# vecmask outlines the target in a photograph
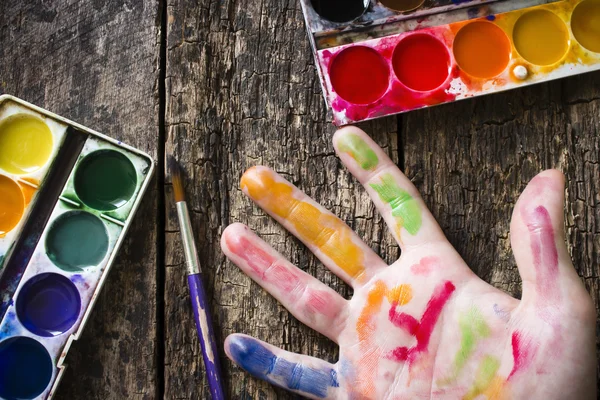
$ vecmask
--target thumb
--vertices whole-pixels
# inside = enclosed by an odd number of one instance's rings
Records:
[[[565,179],[563,174],[556,170],[549,170],[541,173],[532,180],[521,195],[514,209],[511,224],[511,244],[523,284],[523,291],[522,300],[526,304],[532,301],[538,301],[548,306],[558,305],[566,294],[574,288],[583,289],[583,286],[576,273],[566,247],[564,232],[564,195]]]

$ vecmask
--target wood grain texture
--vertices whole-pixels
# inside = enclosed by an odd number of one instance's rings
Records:
[[[0,5],[0,93],[12,94],[139,148],[156,158],[158,147],[158,113],[157,78],[158,52],[157,2],[96,0],[90,1],[39,1],[2,0]],[[156,331],[157,210],[157,186],[155,181],[150,188],[105,285],[82,338],[74,344],[67,359],[69,367],[56,395],[56,399],[155,399],[157,394]]]
[[[232,332],[244,332],[284,348],[334,361],[337,356],[335,345],[291,317],[279,304],[223,257],[219,245],[220,234],[229,223],[237,221],[247,224],[299,267],[323,280],[344,295],[349,296],[348,288],[318,263],[308,251],[248,200],[239,189],[239,178],[248,167],[260,164],[272,167],[344,219],[390,261],[398,256],[398,252],[365,194],[342,168],[334,153],[330,138],[334,130],[324,117],[325,111],[319,82],[314,69],[299,5],[296,1],[255,1],[200,2],[178,1],[169,2],[167,54],[167,152],[175,154],[188,174],[186,189],[203,264],[219,343]],[[186,287],[182,253],[174,209],[170,207],[167,222],[166,254],[165,335],[165,398],[206,399],[207,389]],[[288,398],[286,394],[252,378],[222,358],[230,398]],[[397,155],[396,119],[388,119],[367,126],[390,152]]]

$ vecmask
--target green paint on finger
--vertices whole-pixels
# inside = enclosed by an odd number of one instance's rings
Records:
[[[392,175],[388,173],[381,176],[381,183],[374,183],[370,185],[378,194],[383,202],[390,205],[392,210],[392,214],[396,219],[398,227],[398,233],[403,226],[412,236],[417,234],[422,224],[422,220],[421,209],[417,201],[405,190],[398,185]]]
[[[491,332],[489,327],[483,318],[480,312],[476,307],[473,307],[460,315],[459,320],[459,326],[461,334],[461,340],[460,347],[455,356],[453,367],[453,371],[450,376],[438,383],[442,385],[452,384],[459,376],[466,364],[468,360],[473,354],[478,341],[489,336]]]
[[[365,170],[373,170],[378,166],[379,162],[378,158],[375,152],[364,140],[361,136],[354,134],[347,134],[340,139],[339,146],[340,151],[348,154]]]

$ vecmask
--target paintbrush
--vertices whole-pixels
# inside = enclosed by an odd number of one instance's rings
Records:
[[[225,399],[222,388],[218,353],[211,320],[209,314],[207,297],[202,280],[201,267],[193,234],[191,222],[185,196],[182,179],[182,172],[179,164],[172,157],[169,161],[180,228],[186,260],[190,293],[197,331],[200,341],[210,391],[213,400]]]

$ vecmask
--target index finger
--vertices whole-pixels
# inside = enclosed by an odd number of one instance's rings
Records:
[[[329,269],[345,281],[353,286],[369,280],[378,270],[387,266],[345,223],[311,199],[301,191],[269,168],[260,166],[251,168],[243,175],[241,182],[241,188],[249,197],[306,245],[323,263]]]

